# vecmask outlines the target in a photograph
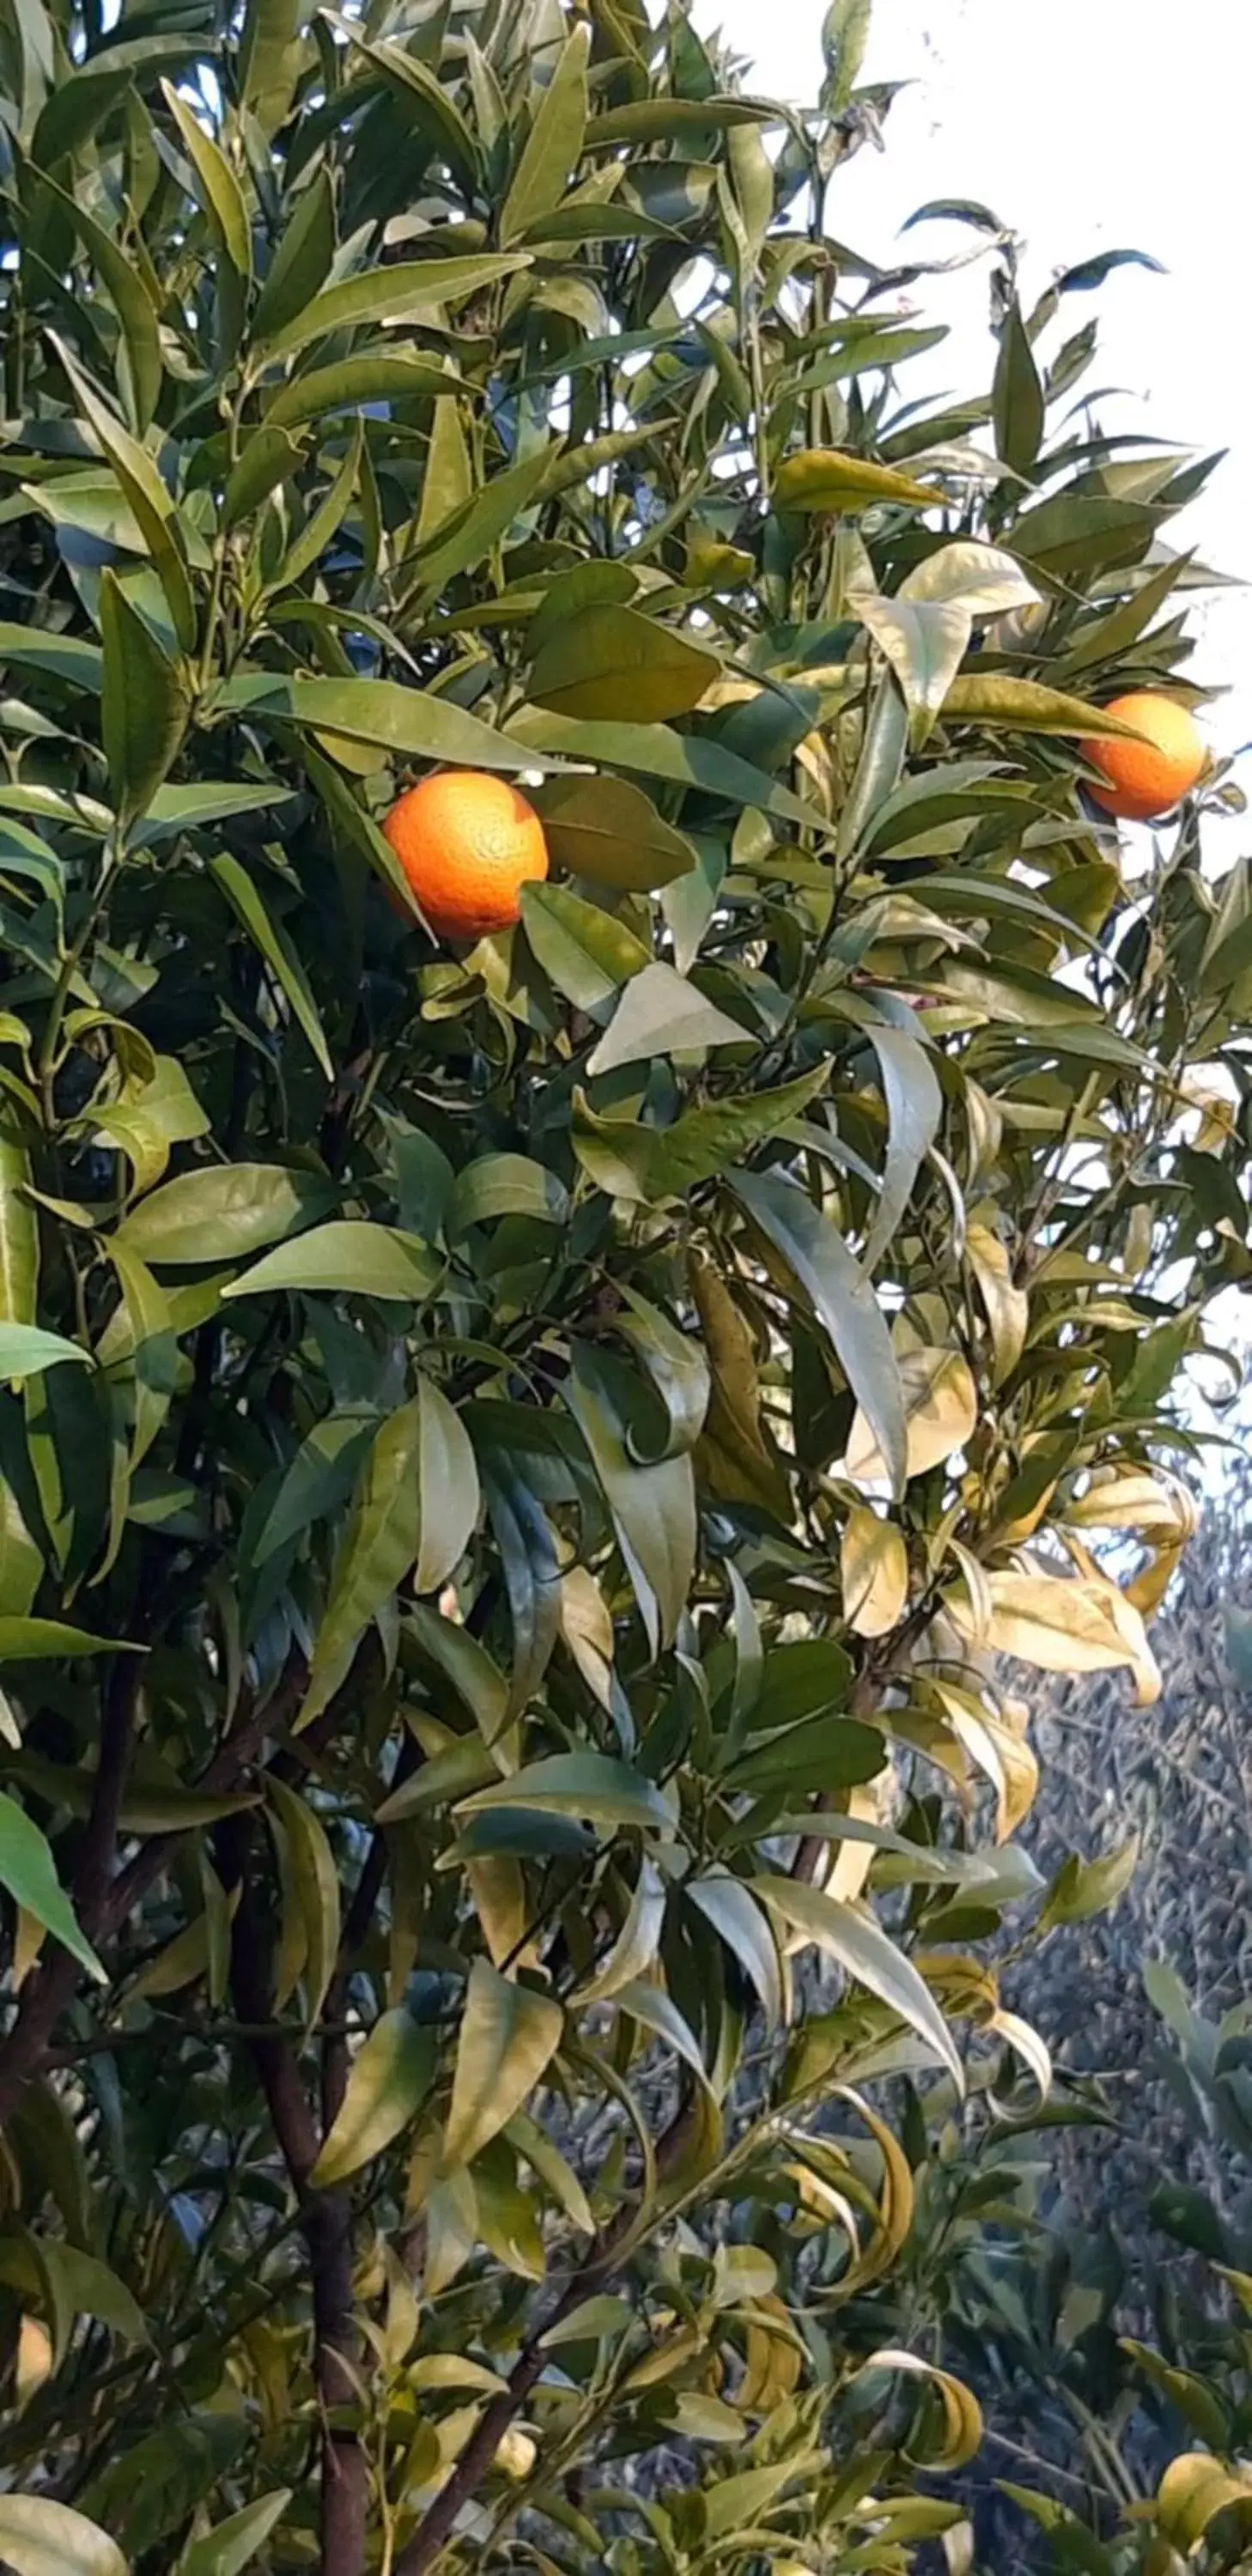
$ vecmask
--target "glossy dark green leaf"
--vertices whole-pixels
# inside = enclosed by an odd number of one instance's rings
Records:
[[[1045,412],[1043,388],[1017,298],[1011,300],[1000,329],[1000,343],[993,384],[993,417],[997,455],[1018,475],[1028,479],[1036,465],[1043,435]]]
[[[621,893],[644,892],[670,884],[695,868],[695,853],[690,842],[664,821],[649,798],[627,782],[607,777],[591,779],[574,777],[547,782],[532,798],[542,817],[551,858],[570,872]]]
[[[275,978],[328,1081],[334,1075],[320,1015],[306,973],[292,941],[268,911],[258,886],[239,860],[223,852],[210,861],[213,876]]]
[[[299,198],[266,273],[253,318],[253,328],[262,340],[279,331],[303,310],[322,286],[331,264],[335,246],[334,202],[327,174],[322,170]]]
[[[132,605],[112,571],[106,570],[101,583],[100,608],[103,649],[103,731],[111,788],[120,823],[125,826],[142,817],[178,755],[187,724],[190,705],[179,673]]]
[[[146,287],[125,249],[83,206],[76,197],[46,181],[54,196],[69,214],[113,304],[121,326],[128,372],[132,425],[141,437],[155,413],[164,376],[157,315]]]
[[[631,1201],[651,1201],[679,1195],[724,1170],[757,1144],[783,1131],[802,1114],[829,1081],[828,1067],[824,1065],[790,1083],[684,1112],[668,1127],[656,1127],[616,1116],[598,1116],[582,1091],[575,1091],[572,1130],[573,1145],[584,1170],[606,1193]]]

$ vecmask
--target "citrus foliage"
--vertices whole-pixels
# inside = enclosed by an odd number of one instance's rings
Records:
[[[1110,696],[1184,682],[1183,594],[1202,574],[1164,536],[1198,470],[1097,431],[1071,404],[1095,335],[1069,318],[1098,261],[1025,306],[994,219],[999,325],[992,391],[936,411],[909,399],[907,361],[935,343],[880,274],[827,231],[827,183],[888,102],[856,87],[867,10],[835,0],[819,108],[802,116],[751,98],[676,8],[655,33],[635,0],[327,16],[257,0],[237,27],[192,0],[123,9],[13,0],[0,19],[6,241],[0,1206],[3,1744],[0,1873],[14,1900],[0,2283],[11,2372],[0,2546],[15,2568],[424,2570],[432,2565],[701,2569],[903,2567],[960,2513],[916,2480],[974,2452],[978,2408],[944,2360],[924,2262],[943,2141],[1033,2105],[1049,2067],[978,1942],[1087,1899],[1080,1859],[1045,1898],[1012,1840],[1035,1788],[1026,1703],[1000,1689],[993,1659],[1156,1682],[1145,1625],[1190,1526],[1172,1395],[1215,1289],[1245,1272],[1242,1044],[1252,989],[1244,871],[1207,889],[1193,804],[1133,888],[1081,784]],[[454,952],[426,936],[380,827],[401,786],[441,764],[531,779],[552,862],[513,931]],[[1224,1064],[1234,1100],[1180,1126],[1197,1063]],[[1101,1565],[1107,1534],[1144,1543],[1128,1587]]]

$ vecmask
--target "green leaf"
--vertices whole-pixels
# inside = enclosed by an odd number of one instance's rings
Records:
[[[538,496],[549,470],[551,450],[545,446],[480,486],[403,561],[408,593],[431,600],[459,575],[479,564],[507,534],[513,523]]]
[[[450,1578],[464,1554],[477,1523],[481,1498],[475,1455],[458,1413],[432,1381],[422,1378],[418,1397],[419,1417],[418,1478],[420,1498],[420,1536],[413,1576],[414,1591],[420,1595],[435,1592]]]
[[[626,986],[609,1027],[588,1060],[587,1071],[595,1076],[666,1053],[698,1052],[727,1045],[752,1046],[752,1035],[706,999],[699,989],[660,961],[647,964]]]
[[[515,242],[530,224],[556,206],[582,153],[588,110],[587,70],[591,31],[589,26],[576,26],[569,36],[536,111],[500,215],[500,239],[505,245]]]
[[[92,1354],[66,1338],[33,1325],[7,1321],[0,1324],[0,1382],[26,1378],[66,1362],[75,1362],[92,1367]]]
[[[317,338],[362,326],[401,327],[422,319],[436,318],[444,303],[459,303],[531,264],[529,253],[486,254],[387,265],[345,278],[323,290],[256,346],[268,364],[293,354]]]
[[[23,2497],[10,2493],[0,2497],[0,2549],[15,2576],[128,2576],[127,2565],[119,2548],[98,2526],[73,2509],[41,2497]]]
[[[569,761],[594,762],[666,780],[811,829],[825,829],[822,817],[785,788],[714,741],[691,735],[679,735],[663,725],[593,723],[537,709],[524,709],[512,720],[511,738],[563,766]]]
[[[0,660],[45,673],[75,689],[98,693],[102,687],[103,657],[98,647],[80,637],[0,620]]]
[[[523,886],[520,908],[529,946],[550,982],[577,1010],[599,1015],[614,999],[623,984],[650,967],[650,952],[628,927],[611,914],[560,887],[545,883]]]
[[[636,2311],[627,2300],[616,2294],[604,2293],[581,2300],[540,2337],[542,2350],[558,2349],[568,2344],[619,2335],[636,2323]]]
[[[1038,504],[1018,520],[1013,530],[1013,551],[1050,580],[1068,585],[1097,568],[1141,562],[1155,533],[1159,513],[1140,503],[1063,491]]]
[[[51,1661],[82,1655],[145,1651],[125,1640],[99,1636],[60,1621],[24,1616],[20,1617],[0,1617],[0,1662]]]
[[[249,435],[238,461],[229,476],[223,498],[221,518],[223,530],[234,530],[252,515],[275,489],[291,478],[301,461],[301,449],[285,429],[266,422]]]
[[[269,398],[265,416],[270,425],[293,427],[310,420],[321,420],[364,403],[438,398],[459,381],[417,354],[404,356],[367,352],[295,376]]]
[[[392,1598],[416,1562],[421,1539],[422,1511],[421,1464],[423,1426],[421,1398],[415,1398],[392,1414],[377,1431],[356,1487],[351,1514],[335,1559],[325,1611],[317,1635],[301,1722],[307,1725],[340,1683],[357,1643],[374,1616]]]
[[[798,451],[786,458],[775,476],[773,499],[779,510],[827,514],[856,514],[882,503],[932,508],[940,496],[936,492],[888,467],[830,449]]]
[[[782,1977],[777,1944],[771,1927],[750,1887],[727,1871],[722,1870],[690,1878],[684,1884],[684,1894],[714,1928],[756,1992],[771,2028],[778,2026],[783,2016]]]
[[[157,315],[141,276],[121,244],[79,203],[78,199],[46,178],[44,183],[70,216],[110,298],[122,329],[125,362],[129,377],[129,403],[133,425],[141,437],[151,421],[162,389],[163,367]]]
[[[188,1171],[154,1192],[131,1211],[119,1232],[119,1241],[150,1265],[180,1266],[241,1260],[312,1223],[337,1195],[331,1183],[307,1172],[260,1164],[238,1163]]]
[[[220,248],[241,278],[250,281],[252,270],[251,225],[246,201],[239,181],[226,156],[170,83],[162,80],[161,88],[167,109],[175,123],[192,169],[197,198],[213,227]]]
[[[364,1221],[334,1219],[278,1247],[221,1292],[227,1299],[287,1290],[318,1294],[351,1293],[413,1305],[423,1301],[439,1282],[442,1265],[423,1243],[393,1228]]]
[[[266,1791],[285,1839],[290,1882],[301,1925],[306,2022],[310,2029],[319,2019],[337,1962],[341,1933],[341,1910],[338,1871],[326,1831],[310,1804],[272,1774],[266,1780]],[[281,2013],[289,1999],[290,1987],[284,1979],[275,1995],[275,2010]]]
[[[695,869],[697,856],[690,842],[663,820],[649,798],[631,784],[608,777],[574,777],[550,781],[535,791],[532,800],[541,816],[552,860],[570,872],[618,892],[640,893],[668,885]]]
[[[548,1167],[522,1154],[501,1153],[482,1156],[469,1163],[456,1178],[447,1220],[450,1237],[457,1237],[473,1226],[492,1223],[505,1216],[520,1216],[544,1223],[563,1224],[569,1213],[569,1196],[558,1175]]]
[[[1107,710],[1067,695],[1039,682],[1002,673],[968,674],[952,683],[941,710],[946,722],[971,722],[1018,731],[1097,738],[1136,739],[1135,730]]]
[[[389,2010],[378,2020],[354,2058],[344,2102],[308,2179],[311,2190],[324,2190],[338,2186],[381,2153],[413,2124],[433,2080],[436,2053],[434,2029],[418,2024],[404,2006]]]
[[[591,1822],[602,1827],[622,1827],[672,1836],[675,1822],[660,1790],[643,1775],[618,1759],[589,1750],[543,1758],[461,1800],[459,1813],[472,1816],[500,1809],[519,1810],[530,1809]]]
[[[177,757],[187,725],[189,705],[181,677],[127,597],[111,568],[105,570],[101,581],[100,612],[103,653],[103,732],[111,789],[123,829],[143,815]]]
[[[580,1088],[574,1091],[571,1133],[574,1149],[584,1170],[608,1195],[644,1202],[676,1196],[723,1171],[756,1144],[786,1130],[827,1086],[830,1066],[825,1063],[790,1083],[684,1112],[668,1127],[654,1127],[617,1116],[597,1116]]]
[[[666,95],[642,99],[595,117],[587,130],[587,151],[635,143],[672,142],[692,135],[704,141],[711,130],[726,131],[739,123],[779,123],[779,111],[770,104],[741,96],[712,95],[697,101]]]
[[[997,455],[1020,477],[1029,478],[1037,462],[1043,433],[1045,414],[1044,392],[1018,301],[1014,296],[1001,326],[999,350],[993,384],[992,407]]]
[[[0,1791],[0,1883],[19,1906],[48,1930],[79,1964],[102,1983],[108,1982],[104,1968],[82,1933],[58,1877],[52,1851],[46,1837],[11,1797]],[[0,1620],[0,1638],[5,1629],[40,1624]]]
[[[48,334],[67,377],[74,399],[112,470],[142,534],[167,601],[177,641],[185,652],[193,650],[197,632],[197,615],[186,564],[181,529],[174,505],[151,453],[128,432],[98,395],[57,334]]]
[[[269,913],[258,888],[241,861],[224,852],[210,859],[210,871],[274,976],[328,1081],[333,1079],[333,1068],[320,1016],[306,972],[292,941]]]
[[[889,1119],[888,1150],[880,1197],[863,1257],[864,1270],[871,1275],[892,1240],[909,1204],[921,1167],[937,1136],[942,1116],[943,1098],[931,1058],[916,1038],[907,1031],[884,1024],[870,1024],[866,1033],[877,1055]]]
[[[445,698],[392,682],[366,679],[312,679],[251,671],[221,685],[213,701],[217,712],[273,720],[336,735],[408,758],[515,774],[533,766],[565,765],[539,759],[531,746],[483,722]]]
[[[791,1879],[764,1874],[753,1882],[755,1891],[792,1930],[800,1933],[884,2002],[923,2038],[962,2092],[965,2087],[960,2059],[943,2015],[920,1974],[867,1910],[847,1904],[816,1888]]]
[[[178,2563],[177,2576],[241,2576],[278,2526],[292,2501],[292,2489],[280,2489],[247,2505],[200,2538],[190,2542]]]
[[[894,1496],[903,1494],[906,1474],[906,1426],[899,1372],[885,1321],[867,1277],[829,1221],[796,1184],[777,1176],[740,1173],[733,1176],[732,1187],[755,1223],[773,1245],[808,1296],[831,1341],[850,1388],[874,1430]]]
[[[447,2172],[469,2164],[520,2110],[543,2075],[563,2036],[564,2011],[554,1999],[510,1981],[483,1959],[477,1959],[470,1971],[454,2070],[452,2097],[444,2138],[443,2169]]]
[[[302,60],[301,30],[303,21],[302,0],[247,0],[237,60],[237,75],[240,103],[254,117],[267,141],[283,123],[291,104]]]
[[[688,712],[698,704],[721,667],[713,654],[628,606],[607,603],[583,608],[541,643],[532,666],[530,688],[531,701],[574,718],[642,723],[662,721]]]
[[[671,1643],[687,1603],[695,1568],[697,1533],[695,1487],[690,1457],[680,1456],[638,1466],[631,1454],[629,1424],[623,1420],[616,1399],[620,1381],[609,1376],[602,1357],[585,1344],[573,1344],[567,1397],[611,1512],[614,1528],[635,1592],[652,1654]]]
[[[37,1216],[29,1191],[32,1175],[30,1155],[26,1147],[0,1132],[0,1327],[13,1326],[33,1330],[37,1305],[39,1250]]]
[[[1084,1861],[1078,1854],[1071,1854],[1062,1865],[1051,1886],[1036,1924],[1040,1933],[1060,1925],[1079,1922],[1110,1909],[1132,1883],[1141,1855],[1141,1837],[1135,1832],[1119,1848],[1092,1861]]]
[[[275,1498],[269,1516],[252,1546],[252,1562],[257,1563],[302,1534],[311,1524],[331,1518],[350,1495],[379,1419],[374,1411],[361,1408],[331,1413],[315,1426],[297,1452]]]
[[[363,424],[359,418],[353,425],[345,455],[334,478],[288,550],[278,576],[278,584],[285,588],[300,583],[317,567],[346,516],[360,478],[364,440]]]
[[[255,338],[263,342],[297,318],[322,285],[333,260],[335,246],[334,194],[325,168],[301,194],[272,259],[252,318]]]

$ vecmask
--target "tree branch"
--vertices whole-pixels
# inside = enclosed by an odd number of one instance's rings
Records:
[[[315,2191],[308,2186],[322,2141],[293,2050],[283,2034],[262,2029],[248,2044],[266,2099],[276,2138],[297,2196],[310,2263],[318,2393],[322,2414],[320,2521],[321,2576],[364,2576],[367,2549],[368,2481],[366,2458],[358,2433],[336,2423],[336,2416],[358,2405],[351,2367],[357,2344],[353,2318],[351,2196],[346,2188]],[[268,1949],[247,1865],[247,1828],[239,1837],[241,1893],[232,1931],[232,1987],[242,2020],[263,2025],[269,2004]]]

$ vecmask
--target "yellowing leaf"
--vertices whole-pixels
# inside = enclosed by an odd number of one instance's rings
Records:
[[[434,2068],[435,2036],[432,2028],[417,2024],[404,2005],[385,2013],[374,2026],[353,2062],[344,2102],[309,2178],[312,2189],[325,2189],[348,2178],[394,2141],[413,2121],[428,2089]]]
[[[997,1572],[987,1576],[992,1615],[978,1636],[967,1601],[953,1595],[947,1607],[960,1632],[990,1651],[1010,1655],[1043,1670],[1070,1674],[1126,1668],[1136,1672],[1142,1705],[1159,1695],[1160,1680],[1139,1614],[1110,1583],[1033,1573]]]
[[[966,1238],[966,1256],[980,1292],[991,1336],[994,1380],[998,1386],[1012,1373],[1022,1353],[1029,1321],[1029,1300],[1026,1290],[1014,1284],[1008,1250],[999,1237],[982,1225],[970,1224]]]
[[[841,1579],[845,1617],[856,1635],[878,1637],[889,1633],[901,1618],[908,1591],[908,1557],[903,1533],[892,1521],[881,1519],[867,1506],[856,1506],[850,1513],[841,1539]]]
[[[128,2576],[127,2564],[115,2543],[93,2522],[71,2508],[44,2497],[0,2496],[0,2552],[16,2576]]]
[[[778,509],[808,513],[858,513],[877,504],[892,503],[932,508],[942,496],[893,469],[836,450],[809,450],[794,453],[782,463],[775,478],[774,497]]]
[[[1230,2471],[1209,2453],[1190,2453],[1176,2458],[1165,2472],[1157,2492],[1157,2508],[1162,2530],[1169,2541],[1186,2555],[1192,2551],[1216,2516],[1234,2504],[1252,2504],[1252,2477]]]
[[[977,1393],[968,1365],[958,1351],[929,1346],[899,1354],[898,1365],[906,1417],[906,1466],[909,1479],[921,1475],[965,1446],[977,1422]],[[858,1406],[848,1445],[845,1471],[857,1483],[879,1483],[887,1480],[888,1468],[866,1415]]]
[[[468,2164],[524,2105],[559,2044],[565,2024],[562,2008],[555,2000],[507,1979],[481,1958],[471,1968],[454,2072],[451,2106],[444,2141],[444,2170]]]

